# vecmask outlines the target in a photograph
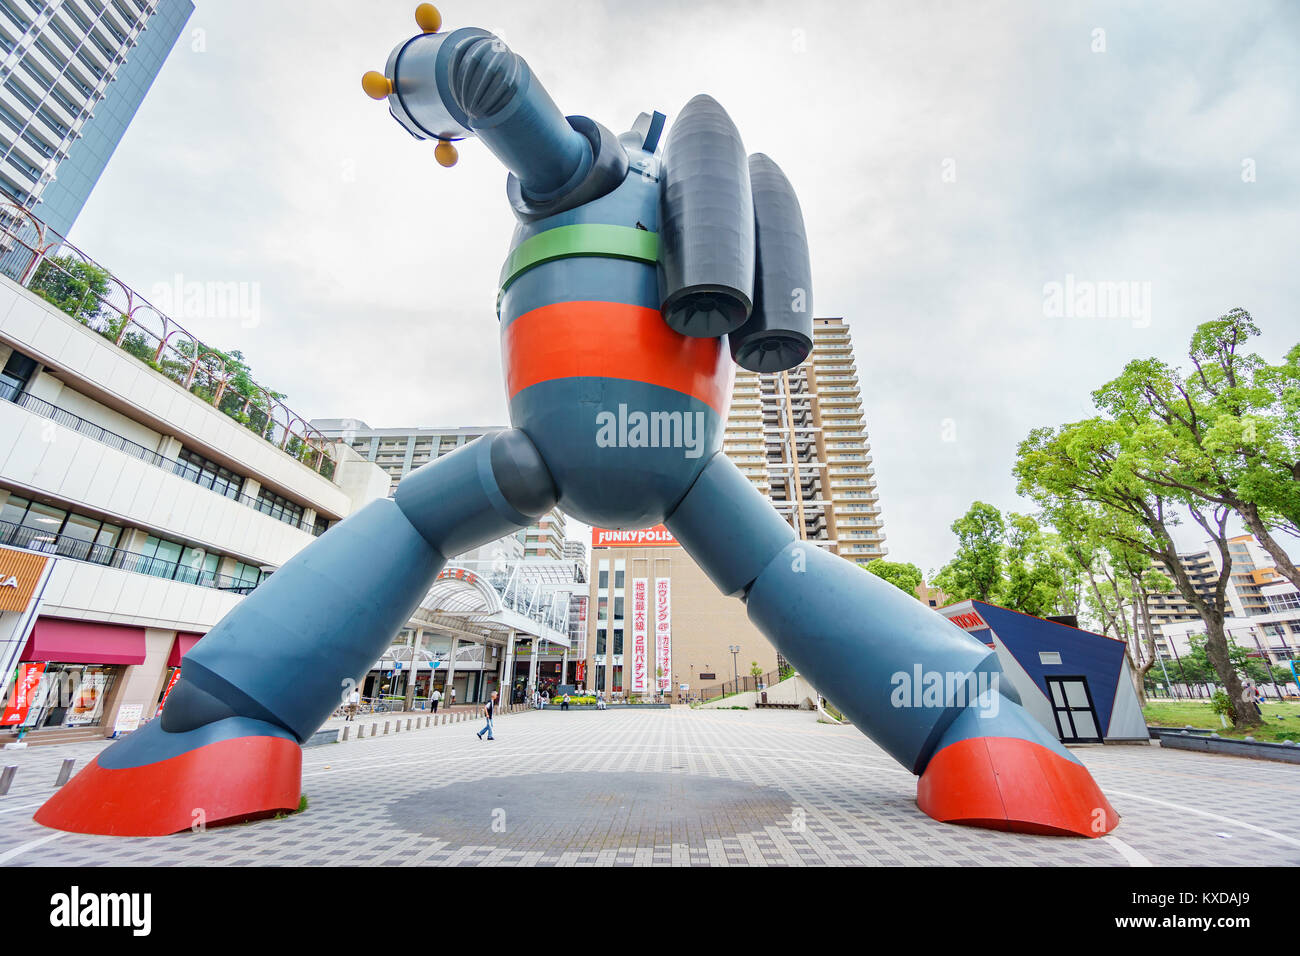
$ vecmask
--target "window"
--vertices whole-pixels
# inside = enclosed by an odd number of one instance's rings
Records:
[[[230,577],[236,581],[238,586],[249,587],[258,584],[262,575],[261,568],[241,562],[236,562],[230,571]]]
[[[141,559],[138,567],[131,569],[153,576],[171,578],[176,574],[182,553],[185,549],[183,544],[152,536],[148,536],[140,552]]]
[[[614,640],[613,653],[615,656],[624,654],[623,645],[623,630],[617,627],[614,631]]]
[[[285,498],[266,489],[262,489],[259,493],[256,509],[286,523],[293,524],[300,524],[304,508],[292,502]]]
[[[203,548],[185,547],[182,553],[173,579],[186,583],[208,585],[214,582],[220,555],[206,552]]]
[[[43,551],[77,559],[106,564],[110,561],[122,529],[99,519],[75,514],[11,494],[0,513],[0,541],[23,548]]]
[[[25,390],[36,369],[37,364],[35,360],[15,350],[10,355],[0,375],[0,399],[13,400]]]
[[[228,498],[238,499],[243,485],[243,477],[188,449],[182,448],[173,471],[178,475],[201,486],[212,490]]]

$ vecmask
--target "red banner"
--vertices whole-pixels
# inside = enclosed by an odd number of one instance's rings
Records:
[[[155,713],[155,717],[161,715],[167,698],[180,676],[181,668],[177,667],[173,673],[169,681]]]
[[[586,664],[585,660],[579,660],[576,665],[575,681],[579,684],[585,684],[585,676]]]
[[[26,718],[30,709],[34,693],[39,685],[46,666],[46,662],[24,662],[19,665],[14,693],[0,721],[0,725],[21,724]]]

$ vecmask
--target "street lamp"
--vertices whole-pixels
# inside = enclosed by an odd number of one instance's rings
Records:
[[[733,657],[733,683],[735,686],[735,692],[739,693],[738,673],[737,656],[741,649],[739,645],[730,645],[729,650]]]

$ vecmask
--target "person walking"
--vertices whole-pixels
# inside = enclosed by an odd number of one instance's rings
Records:
[[[360,701],[360,693],[358,689],[354,687],[348,699],[348,703],[346,721],[353,721],[359,709]]]
[[[442,692],[435,688],[430,695],[431,706],[433,715],[437,715],[438,706],[442,698]]]
[[[483,707],[483,713],[486,718],[486,723],[484,728],[478,732],[477,736],[480,740],[484,739],[482,735],[487,734],[487,740],[494,740],[493,727],[493,723],[498,695],[498,691],[493,691],[489,700]]]

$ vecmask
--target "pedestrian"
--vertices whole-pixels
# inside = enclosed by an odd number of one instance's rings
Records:
[[[563,698],[561,709],[566,712],[569,708],[570,702],[570,695],[566,693]]]
[[[456,690],[454,686],[451,686],[449,693],[449,709],[455,706],[456,700]]]
[[[430,697],[433,715],[437,715],[438,706],[442,698],[442,694],[441,691],[435,688],[432,692]]]
[[[541,702],[541,708],[544,710],[546,706],[550,701],[549,692],[544,691],[542,695]]]
[[[483,713],[486,719],[485,727],[476,734],[481,741],[485,732],[488,740],[494,740],[493,727],[493,721],[498,693],[493,691],[489,700],[483,707]]]
[[[348,699],[348,703],[346,721],[352,721],[355,717],[359,708],[360,700],[360,695],[359,690],[354,687]]]

